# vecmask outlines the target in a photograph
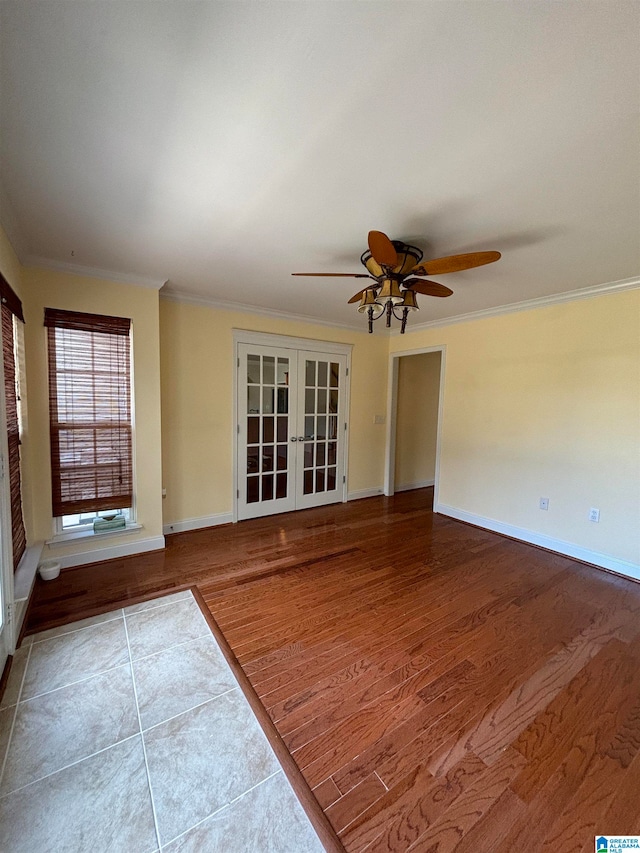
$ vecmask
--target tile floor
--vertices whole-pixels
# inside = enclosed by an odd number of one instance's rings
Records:
[[[0,704],[0,850],[4,853],[78,853],[90,850],[94,853],[208,853],[321,853],[323,849],[190,591],[184,591],[28,637],[16,654],[5,693]]]

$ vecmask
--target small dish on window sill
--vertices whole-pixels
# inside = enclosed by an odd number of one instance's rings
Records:
[[[118,513],[112,513],[114,514],[102,515],[101,518],[107,521],[112,521],[116,518],[117,514]]]

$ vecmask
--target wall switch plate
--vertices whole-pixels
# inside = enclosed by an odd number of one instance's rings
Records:
[[[549,506],[549,498],[541,497],[539,501],[539,508],[542,510],[548,510]]]
[[[599,522],[600,512],[599,508],[594,508],[592,507],[589,512],[589,520],[593,522]]]
[[[374,419],[374,423],[377,424],[384,424],[385,422],[385,416],[383,415],[375,415]]]

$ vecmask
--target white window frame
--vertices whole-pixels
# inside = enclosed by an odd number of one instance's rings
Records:
[[[99,513],[81,524],[64,526],[64,518],[70,516],[53,517],[52,539],[46,540],[45,545],[53,545],[78,538],[98,536],[108,536],[143,529],[143,525],[137,523],[136,492],[136,434],[135,401],[134,354],[134,325],[132,319],[129,338],[130,346],[130,400],[133,482],[133,499],[131,507],[103,511],[102,515],[114,513],[127,513],[125,528],[93,532],[93,520],[101,514]],[[45,327],[44,332],[48,332]]]

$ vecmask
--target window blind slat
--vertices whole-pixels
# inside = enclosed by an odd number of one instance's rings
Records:
[[[14,569],[16,569],[26,548],[26,539],[22,509],[20,458],[20,442],[16,387],[16,371],[14,350],[13,313],[7,304],[3,303],[1,311],[2,319],[2,328],[3,360],[8,440],[8,464],[9,474],[13,556]]]
[[[45,309],[45,324],[48,328],[50,388],[50,418],[53,514],[57,516],[124,508],[133,505],[132,437],[131,426],[129,319]]]

